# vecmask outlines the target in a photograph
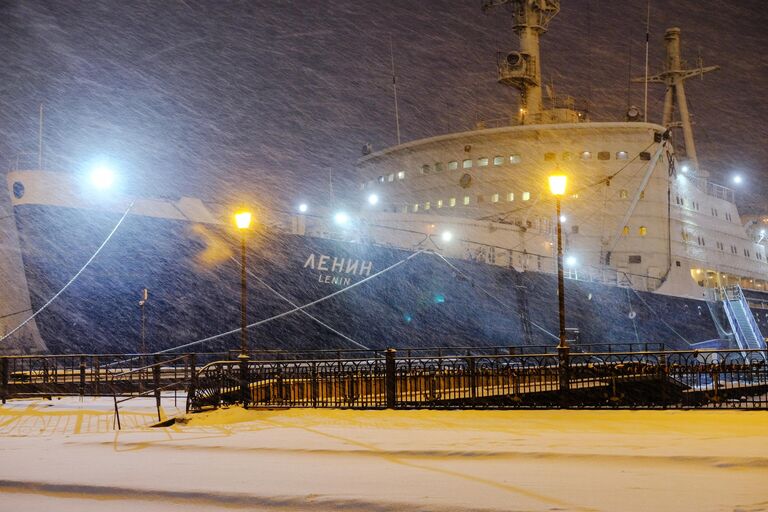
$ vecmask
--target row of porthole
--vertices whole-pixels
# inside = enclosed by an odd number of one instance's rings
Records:
[[[416,213],[422,210],[430,210],[433,206],[436,208],[453,207],[457,206],[458,202],[456,197],[451,197],[446,200],[439,199],[433,202],[429,201],[413,204],[409,211]],[[490,197],[490,203],[498,203],[502,201],[502,196],[498,193],[493,193]],[[466,194],[461,200],[462,205],[469,206],[472,202],[472,197]],[[508,192],[504,198],[505,202],[511,202],[515,201],[515,192]],[[531,198],[531,193],[526,191],[521,193],[520,198],[523,201],[529,201]],[[485,195],[480,194],[475,197],[475,204],[485,203]]]
[[[492,160],[488,157],[481,157],[477,159],[477,167],[500,166],[506,163],[516,165],[522,162],[522,157],[518,154],[513,154],[508,157],[497,155]],[[398,172],[380,176],[375,180],[368,181],[368,186],[372,186],[378,183],[382,184],[399,180],[403,180],[407,177],[405,171]],[[444,167],[442,162],[436,162],[433,164],[423,164],[419,169],[419,175],[425,175],[442,172]],[[474,167],[475,160],[471,159],[465,159],[461,161],[461,169],[470,169]],[[612,154],[607,151],[601,151],[597,153],[597,159],[603,161],[610,160]],[[579,154],[580,160],[588,160],[592,159],[593,152],[588,151],[584,151]],[[628,151],[618,151],[615,155],[616,160],[624,160],[628,159]],[[447,170],[455,170],[459,169],[459,161],[449,161],[446,166]],[[548,152],[544,154],[544,161],[553,161],[557,159],[557,154],[553,152]],[[569,161],[573,159],[573,153],[564,151],[561,155],[561,160],[565,161]],[[650,155],[645,159],[646,153],[641,153],[641,159],[644,160],[650,159]],[[360,188],[365,188],[366,184],[362,184]]]
[[[693,243],[693,235],[684,230],[681,233],[683,242],[688,243],[688,242]],[[696,236],[696,240],[697,244],[706,247],[706,239],[702,236]],[[736,256],[738,253],[738,249],[736,245],[730,245],[730,252]],[[751,258],[751,250],[744,248],[743,253],[745,258]],[[755,251],[756,259],[763,262],[763,254],[759,251]],[[716,241],[716,246],[719,250],[724,251],[724,245],[722,242]]]

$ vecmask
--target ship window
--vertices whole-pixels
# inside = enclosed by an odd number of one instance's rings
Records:
[[[547,161],[554,161],[556,157],[556,154],[553,152],[548,152],[544,154],[544,160]]]
[[[580,155],[580,158],[583,160],[589,160],[593,157],[592,156],[591,152],[587,151],[582,151]]]
[[[530,200],[530,192],[523,192],[522,195],[522,200],[524,201],[526,201]]]
[[[572,233],[574,234],[578,234],[579,232],[579,226],[577,225],[572,225],[571,228]]]
[[[514,192],[509,192],[507,195],[507,201],[511,202],[514,201]]]
[[[395,177],[394,173],[392,173],[388,175],[388,182],[393,182]]]
[[[482,194],[478,194],[476,198],[477,203],[480,203],[484,202],[484,196]]]
[[[616,153],[616,159],[619,160],[624,160],[628,159],[628,153],[625,151],[620,151]]]
[[[645,191],[643,191],[645,190],[641,191],[640,195],[640,199],[644,199],[645,195]]]
[[[514,154],[509,157],[509,159],[511,164],[519,164],[521,161],[521,156],[516,154]]]
[[[494,165],[497,166],[502,165],[504,162],[504,157],[500,156],[495,156],[493,162]]]
[[[630,230],[629,226],[624,226],[622,232],[623,235],[629,235],[630,231]]]
[[[429,201],[426,201],[424,205],[424,210],[430,210],[431,205]]]
[[[413,212],[416,213],[419,211],[419,204],[414,204],[413,208]]]
[[[18,199],[21,199],[23,196],[25,191],[25,187],[24,186],[21,182],[17,181],[18,182],[14,182],[12,187],[14,196]]]
[[[749,257],[750,255],[750,254],[749,250],[745,249],[744,248],[744,253],[745,257]]]
[[[571,152],[563,152],[562,155],[562,160],[564,161],[568,161],[572,160],[573,156]]]
[[[681,262],[678,260],[676,260],[676,267],[681,267]]]
[[[640,264],[642,261],[641,255],[629,255],[628,260],[629,264]]]
[[[639,156],[640,160],[645,161],[650,161],[651,157],[651,154],[648,152],[644,152],[646,151],[639,153]]]
[[[438,209],[443,207],[443,200],[441,199],[442,200],[438,200],[436,205]]]
[[[628,197],[628,191],[625,189],[621,189],[619,193],[619,197],[622,199],[627,199]]]
[[[598,153],[598,160],[609,160],[610,158],[610,152],[606,151],[601,151],[599,152]]]
[[[435,172],[442,172],[443,170],[443,164],[440,162],[435,162],[434,167]]]
[[[639,231],[640,236],[646,236],[647,234],[647,227],[645,226],[640,226]]]
[[[463,200],[463,204],[465,205],[469,205],[470,203],[470,196],[466,195],[468,196],[464,196]]]
[[[378,178],[378,182],[380,183],[384,183],[385,181],[385,177],[383,176],[379,176]]]
[[[400,171],[397,173],[397,177],[400,181],[401,180],[405,179],[405,171]]]
[[[499,195],[498,193],[494,193],[492,196],[492,202],[495,203],[499,202]]]
[[[472,168],[472,160],[470,159],[466,159],[464,160],[463,161],[462,166],[465,170],[466,169]]]
[[[360,190],[364,190],[366,186],[366,183],[361,183],[360,182],[359,187]],[[14,190],[14,195],[16,195],[15,192]]]
[[[421,174],[424,175],[429,174],[431,170],[431,166],[429,164],[425,164],[421,166]]]
[[[483,157],[478,159],[478,165],[482,167],[487,166],[488,166],[489,162],[489,160],[487,157]]]
[[[450,161],[448,164],[448,169],[451,170],[456,170],[458,167],[458,162],[456,161]]]
[[[456,199],[455,197],[451,197],[449,200],[449,206],[451,207],[455,207],[456,203]]]

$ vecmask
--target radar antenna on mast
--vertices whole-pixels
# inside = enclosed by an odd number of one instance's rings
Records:
[[[529,120],[535,122],[544,122],[543,117],[541,65],[539,38],[547,29],[550,21],[560,12],[560,0],[485,0],[480,7],[485,12],[497,7],[506,6],[513,12],[514,18],[513,30],[518,35],[520,42],[520,50],[498,55],[497,64],[500,83],[516,88],[520,91],[520,107],[519,120],[522,125]]]

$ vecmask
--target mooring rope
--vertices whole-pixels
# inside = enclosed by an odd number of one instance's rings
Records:
[[[360,343],[334,328],[313,315],[301,309],[299,312],[349,342],[358,347],[366,350],[370,350],[368,347]],[[293,307],[298,307],[296,304],[276,290],[265,281],[250,270],[246,268],[247,273],[272,292]],[[231,260],[239,265],[242,263],[236,258],[231,256]]]
[[[12,330],[0,338],[1,343],[33,319],[43,311],[61,295],[85,270],[106,245],[123,222],[134,205],[135,201],[132,201],[110,233],[93,254],[73,277],[55,294],[40,308],[25,320]]]
[[[246,328],[250,329],[267,323],[289,315],[330,299],[363,284],[388,272],[409,261],[415,257],[426,251],[420,250],[374,274],[348,286],[316,300],[300,306],[296,306],[291,309],[268,318],[247,325]],[[212,341],[222,337],[230,335],[239,332],[241,328],[237,328],[232,330],[214,335],[164,350],[154,352],[151,354],[160,354],[167,353]]]
[[[515,310],[515,308],[503,302],[481,286],[475,284],[475,280],[459,269],[439,253],[433,252],[431,253],[437,256],[455,271],[470,281],[475,286],[499,304],[508,309]],[[544,333],[550,336],[555,340],[559,340],[559,336],[555,335],[536,323],[529,319],[529,323]]]

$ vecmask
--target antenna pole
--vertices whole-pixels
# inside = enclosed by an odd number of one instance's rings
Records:
[[[400,128],[399,121],[399,114],[397,93],[396,74],[395,63],[394,58],[392,38],[390,33],[389,37],[391,61],[392,79],[394,102],[395,119],[396,123],[396,129],[397,145],[401,144]]]
[[[650,16],[650,0],[647,0],[647,16],[646,31],[645,54],[645,71],[644,94],[644,115],[643,119],[647,123],[648,95],[649,52],[649,38]]]
[[[43,170],[43,145],[42,141],[43,127],[43,105],[44,104],[40,103],[39,108],[39,120],[38,143],[38,169]]]

